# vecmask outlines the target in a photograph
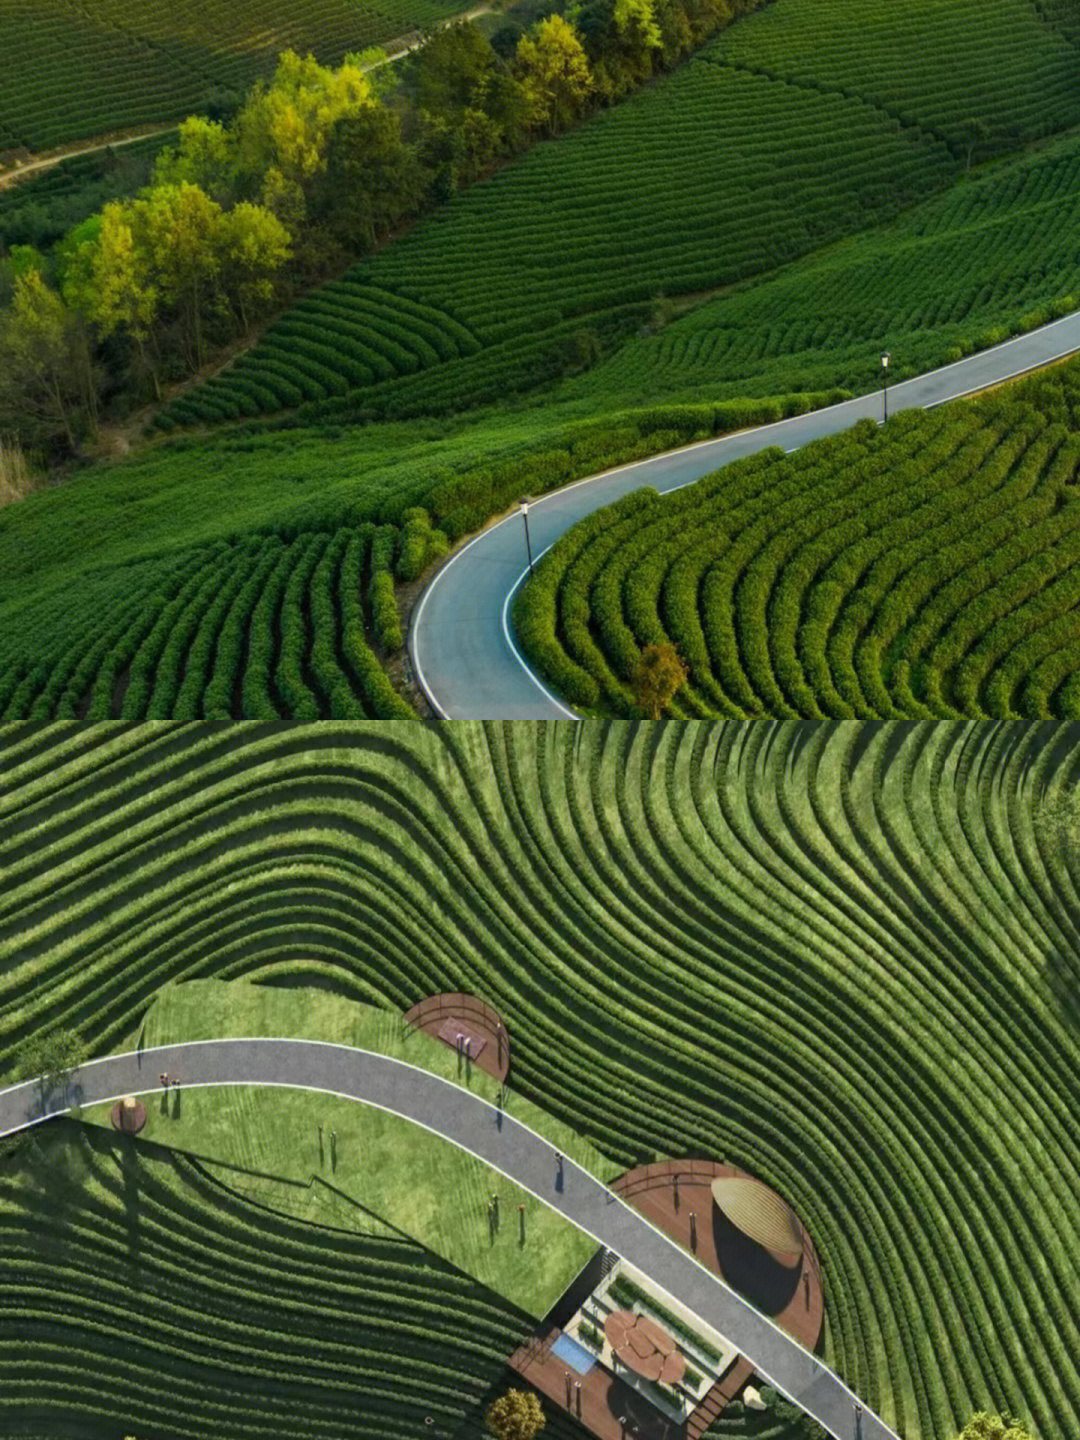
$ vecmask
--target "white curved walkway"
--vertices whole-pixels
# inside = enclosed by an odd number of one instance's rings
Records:
[[[414,613],[408,642],[414,671],[436,714],[448,719],[573,719],[575,715],[540,683],[515,649],[508,622],[508,599],[527,572],[523,524],[516,512],[484,530],[450,558],[429,584]],[[645,485],[666,493],[701,478],[731,461],[775,445],[791,451],[817,438],[845,431],[862,418],[881,419],[883,398],[878,391],[822,410],[671,451],[579,481],[541,497],[531,504],[529,519],[534,558],[586,515]],[[890,387],[889,410],[928,408],[1000,383],[1080,350],[1080,312],[948,366]]]
[[[36,1080],[0,1091],[0,1137],[64,1113],[71,1105],[91,1105],[158,1090],[160,1072],[181,1075],[184,1088],[208,1085],[266,1085],[308,1089],[355,1099],[412,1120],[481,1159],[643,1272],[733,1342],[763,1376],[821,1424],[837,1440],[899,1440],[895,1433],[870,1411],[857,1412],[857,1398],[828,1367],[752,1307],[711,1272],[587,1172],[566,1159],[560,1185],[554,1150],[547,1140],[456,1084],[391,1057],[341,1046],[296,1039],[244,1039],[185,1043],[94,1060],[73,1071],[65,1083],[51,1092]]]

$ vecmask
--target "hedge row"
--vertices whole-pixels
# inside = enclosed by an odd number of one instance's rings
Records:
[[[1054,716],[1076,715],[1071,675],[1080,665],[1080,626],[1074,621],[1080,559],[1080,507],[1072,495],[1080,468],[1080,367],[1068,366],[1050,379],[1024,382],[988,399],[898,415],[883,432],[870,421],[792,455],[768,450],[668,496],[655,495],[594,514],[562,537],[517,599],[515,618],[525,648],[547,678],[573,702],[633,714],[627,683],[644,645],[672,642],[688,665],[691,678],[674,703],[690,714],[867,717],[967,714]]]

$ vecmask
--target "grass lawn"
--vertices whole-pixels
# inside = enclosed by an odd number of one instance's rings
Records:
[[[404,1119],[349,1100],[288,1089],[241,1086],[183,1090],[182,1095],[148,1097],[144,1138],[179,1149],[212,1164],[213,1173],[239,1192],[300,1217],[381,1234],[378,1219],[429,1249],[530,1314],[542,1317],[594,1252],[595,1243],[535,1199],[452,1144]],[[166,988],[148,1013],[143,1038],[146,1047],[178,1040],[256,1035],[307,1037],[395,1054],[456,1081],[457,1057],[448,1047],[419,1032],[402,1039],[400,1017],[392,1012],[350,1003],[323,992],[206,981]],[[607,1178],[619,1168],[535,1105],[511,1094],[507,1112],[551,1137],[567,1153]],[[476,1069],[466,1082],[476,1093],[494,1095],[496,1081]],[[110,1126],[110,1106],[87,1107],[82,1117],[95,1125]],[[492,1232],[488,1222],[488,1198],[498,1193],[501,1224]],[[525,1203],[525,1243],[519,1243],[518,1203]]]

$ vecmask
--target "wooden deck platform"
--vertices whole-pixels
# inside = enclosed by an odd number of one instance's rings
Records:
[[[673,1160],[636,1168],[615,1181],[612,1188],[662,1230],[671,1235],[810,1350],[817,1346],[823,1323],[823,1296],[819,1263],[811,1239],[799,1221],[803,1252],[797,1264],[766,1250],[738,1231],[715,1206],[710,1188],[715,1178],[744,1176],[736,1167],[703,1160]],[[512,1368],[549,1399],[575,1417],[600,1440],[696,1440],[754,1376],[753,1367],[740,1355],[681,1426],[667,1417],[623,1381],[598,1363],[581,1376],[550,1350],[562,1331],[552,1326],[516,1351],[509,1361]]]

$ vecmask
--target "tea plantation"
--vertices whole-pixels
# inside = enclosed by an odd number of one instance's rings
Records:
[[[1073,363],[982,399],[894,417],[884,429],[866,420],[845,435],[812,444],[790,457],[773,448],[664,498],[644,490],[584,520],[559,540],[517,602],[519,632],[535,662],[577,703],[636,714],[629,682],[644,644],[676,644],[691,673],[677,700],[682,713],[862,717],[974,715],[1044,717],[1080,716],[1080,501],[1080,367]]]
[[[215,421],[294,404],[274,377],[304,376],[305,399],[320,393],[329,410],[346,390],[351,411],[380,416],[444,411],[495,398],[563,372],[583,329],[608,344],[637,330],[653,296],[699,295],[773,270],[829,243],[882,222],[960,178],[972,159],[987,159],[1080,122],[1080,49],[1026,0],[967,0],[947,7],[933,0],[900,6],[881,0],[779,0],[724,31],[675,73],[553,143],[543,144],[484,184],[475,186],[350,274],[348,282],[302,301],[261,347],[165,412],[163,424]],[[380,370],[363,347],[371,291],[392,291],[437,327],[443,311],[443,347],[456,346],[459,326],[482,345],[480,352],[410,377],[393,358]],[[1077,288],[1075,256],[1062,291],[1056,273],[1037,289],[1041,301]],[[806,345],[822,326],[799,304],[785,324],[799,327]],[[401,313],[399,344],[418,355],[408,333],[428,339]],[[873,313],[887,327],[893,317],[888,296],[877,298]],[[986,255],[992,274],[1008,274],[1009,255]],[[753,344],[773,346],[767,325]]]
[[[1073,133],[1027,156],[971,176],[888,226],[855,236],[757,282],[738,287],[690,310],[657,333],[632,339],[610,359],[564,387],[562,397],[601,405],[612,396],[623,403],[777,393],[777,389],[812,390],[837,385],[862,392],[877,384],[879,350],[889,348],[898,377],[922,373],[1076,308],[1080,302],[1080,138]]]
[[[401,649],[402,637],[393,576],[412,578],[446,543],[421,511],[407,512],[405,525],[303,532],[288,540],[267,534],[180,551],[167,560],[137,562],[80,587],[83,596],[101,603],[73,607],[71,589],[27,612],[10,642],[17,653],[2,669],[0,713],[36,719],[59,717],[145,719],[246,716],[251,718],[394,717],[413,713],[395,692],[369,640],[387,654]]]
[[[405,1238],[306,1224],[239,1196],[187,1155],[141,1141],[136,1148],[108,1133],[67,1120],[52,1123],[0,1163],[0,1412],[5,1436],[150,1434],[196,1440],[212,1435],[243,1435],[255,1440],[355,1440],[430,1436],[425,1416],[436,1418],[443,1434],[466,1422],[502,1372],[506,1356],[532,1329],[531,1318]]]
[[[70,141],[155,122],[176,121],[227,93],[235,95],[272,70],[282,49],[314,53],[321,62],[339,64],[344,54],[379,44],[450,16],[463,7],[451,0],[378,0],[377,5],[359,5],[346,0],[240,0],[224,6],[216,0],[147,0],[137,5],[125,0],[0,0],[0,34],[3,38],[5,79],[0,95],[0,152],[17,148],[43,150]]]
[[[397,1010],[438,989],[474,990],[501,1009],[513,1040],[514,1085],[622,1164],[672,1153],[727,1157],[776,1185],[805,1217],[823,1262],[830,1361],[910,1440],[950,1438],[982,1404],[1028,1417],[1042,1438],[1072,1433],[1080,1420],[1080,1306],[1074,1281],[1080,1222],[1077,1115],[1068,1098],[1080,1075],[1076,786],[1080,730],[1010,724],[566,726],[56,727],[5,732],[1,805],[0,1054],[32,1028],[74,1023],[99,1052],[122,1044],[164,982],[205,977],[312,986]],[[20,1394],[109,1407],[132,1385],[164,1386],[175,1368],[200,1395],[199,1376],[227,1352],[243,1379],[232,1414],[242,1420],[251,1370],[272,1371],[288,1389],[250,1292],[300,1304],[280,1266],[306,1263],[324,1236],[269,1247],[242,1206],[240,1256],[259,1253],[260,1276],[231,1287],[212,1250],[238,1211],[207,1219],[209,1255],[184,1249],[193,1202],[169,1200],[141,1231],[149,1265],[168,1267],[173,1304],[243,1307],[247,1326],[188,1357],[178,1340],[155,1351],[155,1376],[98,1361],[102,1318],[148,1345],[121,1284],[134,1226],[110,1146],[93,1141],[93,1223],[73,1201],[66,1230],[43,1224],[39,1189],[5,1197],[4,1245],[27,1257],[18,1270],[0,1266],[15,1303],[35,1313],[32,1342],[7,1320],[3,1394],[10,1395],[15,1342]],[[382,1310],[358,1299],[348,1269],[380,1251],[364,1242],[338,1276],[352,1292],[340,1367],[325,1367],[327,1418],[338,1390],[364,1392],[351,1367],[385,1368],[371,1330]],[[289,1366],[340,1316],[329,1275],[304,1301],[324,1312],[294,1327]],[[432,1405],[465,1362],[455,1357],[419,1393]],[[349,1423],[324,1419],[324,1433],[367,1433],[362,1404]],[[410,1341],[395,1363],[421,1366],[431,1352]],[[62,1323],[64,1295],[79,1296],[76,1324]],[[516,1318],[496,1306],[495,1331],[505,1338]],[[389,1329],[413,1323],[399,1304]],[[443,1306],[437,1278],[422,1293]]]

